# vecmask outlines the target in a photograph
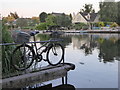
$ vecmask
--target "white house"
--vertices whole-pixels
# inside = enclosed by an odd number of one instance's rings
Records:
[[[87,23],[85,24],[95,22],[99,22],[99,17],[98,13],[86,13],[78,12],[75,16],[75,13],[73,16],[72,23]]]

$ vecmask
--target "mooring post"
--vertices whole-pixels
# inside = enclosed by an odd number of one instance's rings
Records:
[[[65,80],[65,84],[67,84],[67,79],[68,81],[67,75],[66,73]]]
[[[64,77],[62,77],[62,83],[64,86]]]

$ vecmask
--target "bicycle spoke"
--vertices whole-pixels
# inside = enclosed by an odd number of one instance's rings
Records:
[[[53,45],[49,50],[49,53],[47,55],[48,60],[51,65],[56,65],[60,63],[62,59],[63,55],[63,49],[61,45],[57,44]]]
[[[33,59],[34,54],[31,48],[29,47],[31,46],[25,45],[26,46],[22,45],[18,47],[17,47],[14,52],[12,57],[12,61],[13,65],[15,68],[15,69],[20,70],[24,70],[28,68],[29,66],[30,68],[31,63],[32,65]]]

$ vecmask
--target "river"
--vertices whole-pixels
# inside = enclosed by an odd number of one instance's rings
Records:
[[[58,37],[63,39],[65,40],[61,43],[64,45],[65,49],[65,62],[72,63],[76,65],[75,70],[72,70],[68,72],[68,84],[70,84],[74,86],[76,88],[117,88],[118,86],[118,63],[120,60],[120,52],[119,54],[120,48],[120,36],[117,34],[82,34],[78,33],[76,34],[72,34],[68,33],[70,34],[65,34],[60,37]],[[37,40],[47,40],[51,37],[48,35],[44,34],[40,34],[38,35],[37,36]],[[58,80],[53,80],[45,83],[52,83],[54,87],[55,86],[59,85],[61,83],[61,79],[56,79]]]

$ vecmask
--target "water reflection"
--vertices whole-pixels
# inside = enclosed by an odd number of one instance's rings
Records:
[[[77,49],[83,51],[83,52],[85,55],[86,56],[91,55],[89,54],[93,54],[94,49],[97,49],[99,54],[98,55],[99,61],[102,62],[106,63],[109,62],[113,62],[115,60],[120,60],[120,55],[118,51],[120,50],[120,39],[118,34],[84,34],[86,35],[82,34],[78,34],[74,35],[65,34],[63,35],[60,37],[58,37],[64,39],[64,42],[62,42],[65,47],[70,46],[68,45],[73,44],[73,49]],[[51,37],[50,36],[45,34],[46,35],[40,34],[37,37],[38,39],[43,40],[47,40]]]
[[[65,40],[61,43],[65,46],[65,62],[69,62],[75,64],[76,68],[75,70],[68,72],[68,83],[69,83],[75,86],[75,88],[117,88],[118,86],[118,61],[120,61],[120,53],[118,52],[120,49],[120,36],[117,34],[65,34],[59,37]],[[57,82],[56,80],[51,82],[54,84],[55,86]],[[37,37],[39,40],[41,37],[43,38],[42,34]],[[50,35],[46,35],[47,38]],[[46,39],[44,38],[44,40],[48,40]],[[103,81],[104,79],[104,83]]]
[[[75,64],[76,68],[75,70],[68,72],[68,83],[72,84],[76,88],[117,88],[118,86],[118,68],[117,63],[120,59],[120,55],[118,51],[120,50],[120,38],[118,34],[65,34],[58,37],[65,40],[63,42],[59,42],[65,47],[65,62],[69,62]],[[49,40],[51,38],[49,35],[45,34],[41,34],[37,35],[37,41],[41,40],[41,41],[45,40]],[[55,86],[60,83],[59,82],[58,80],[53,80],[49,82],[52,82],[53,86]],[[41,62],[42,64],[44,63],[42,62]],[[104,79],[104,83],[103,81]]]

